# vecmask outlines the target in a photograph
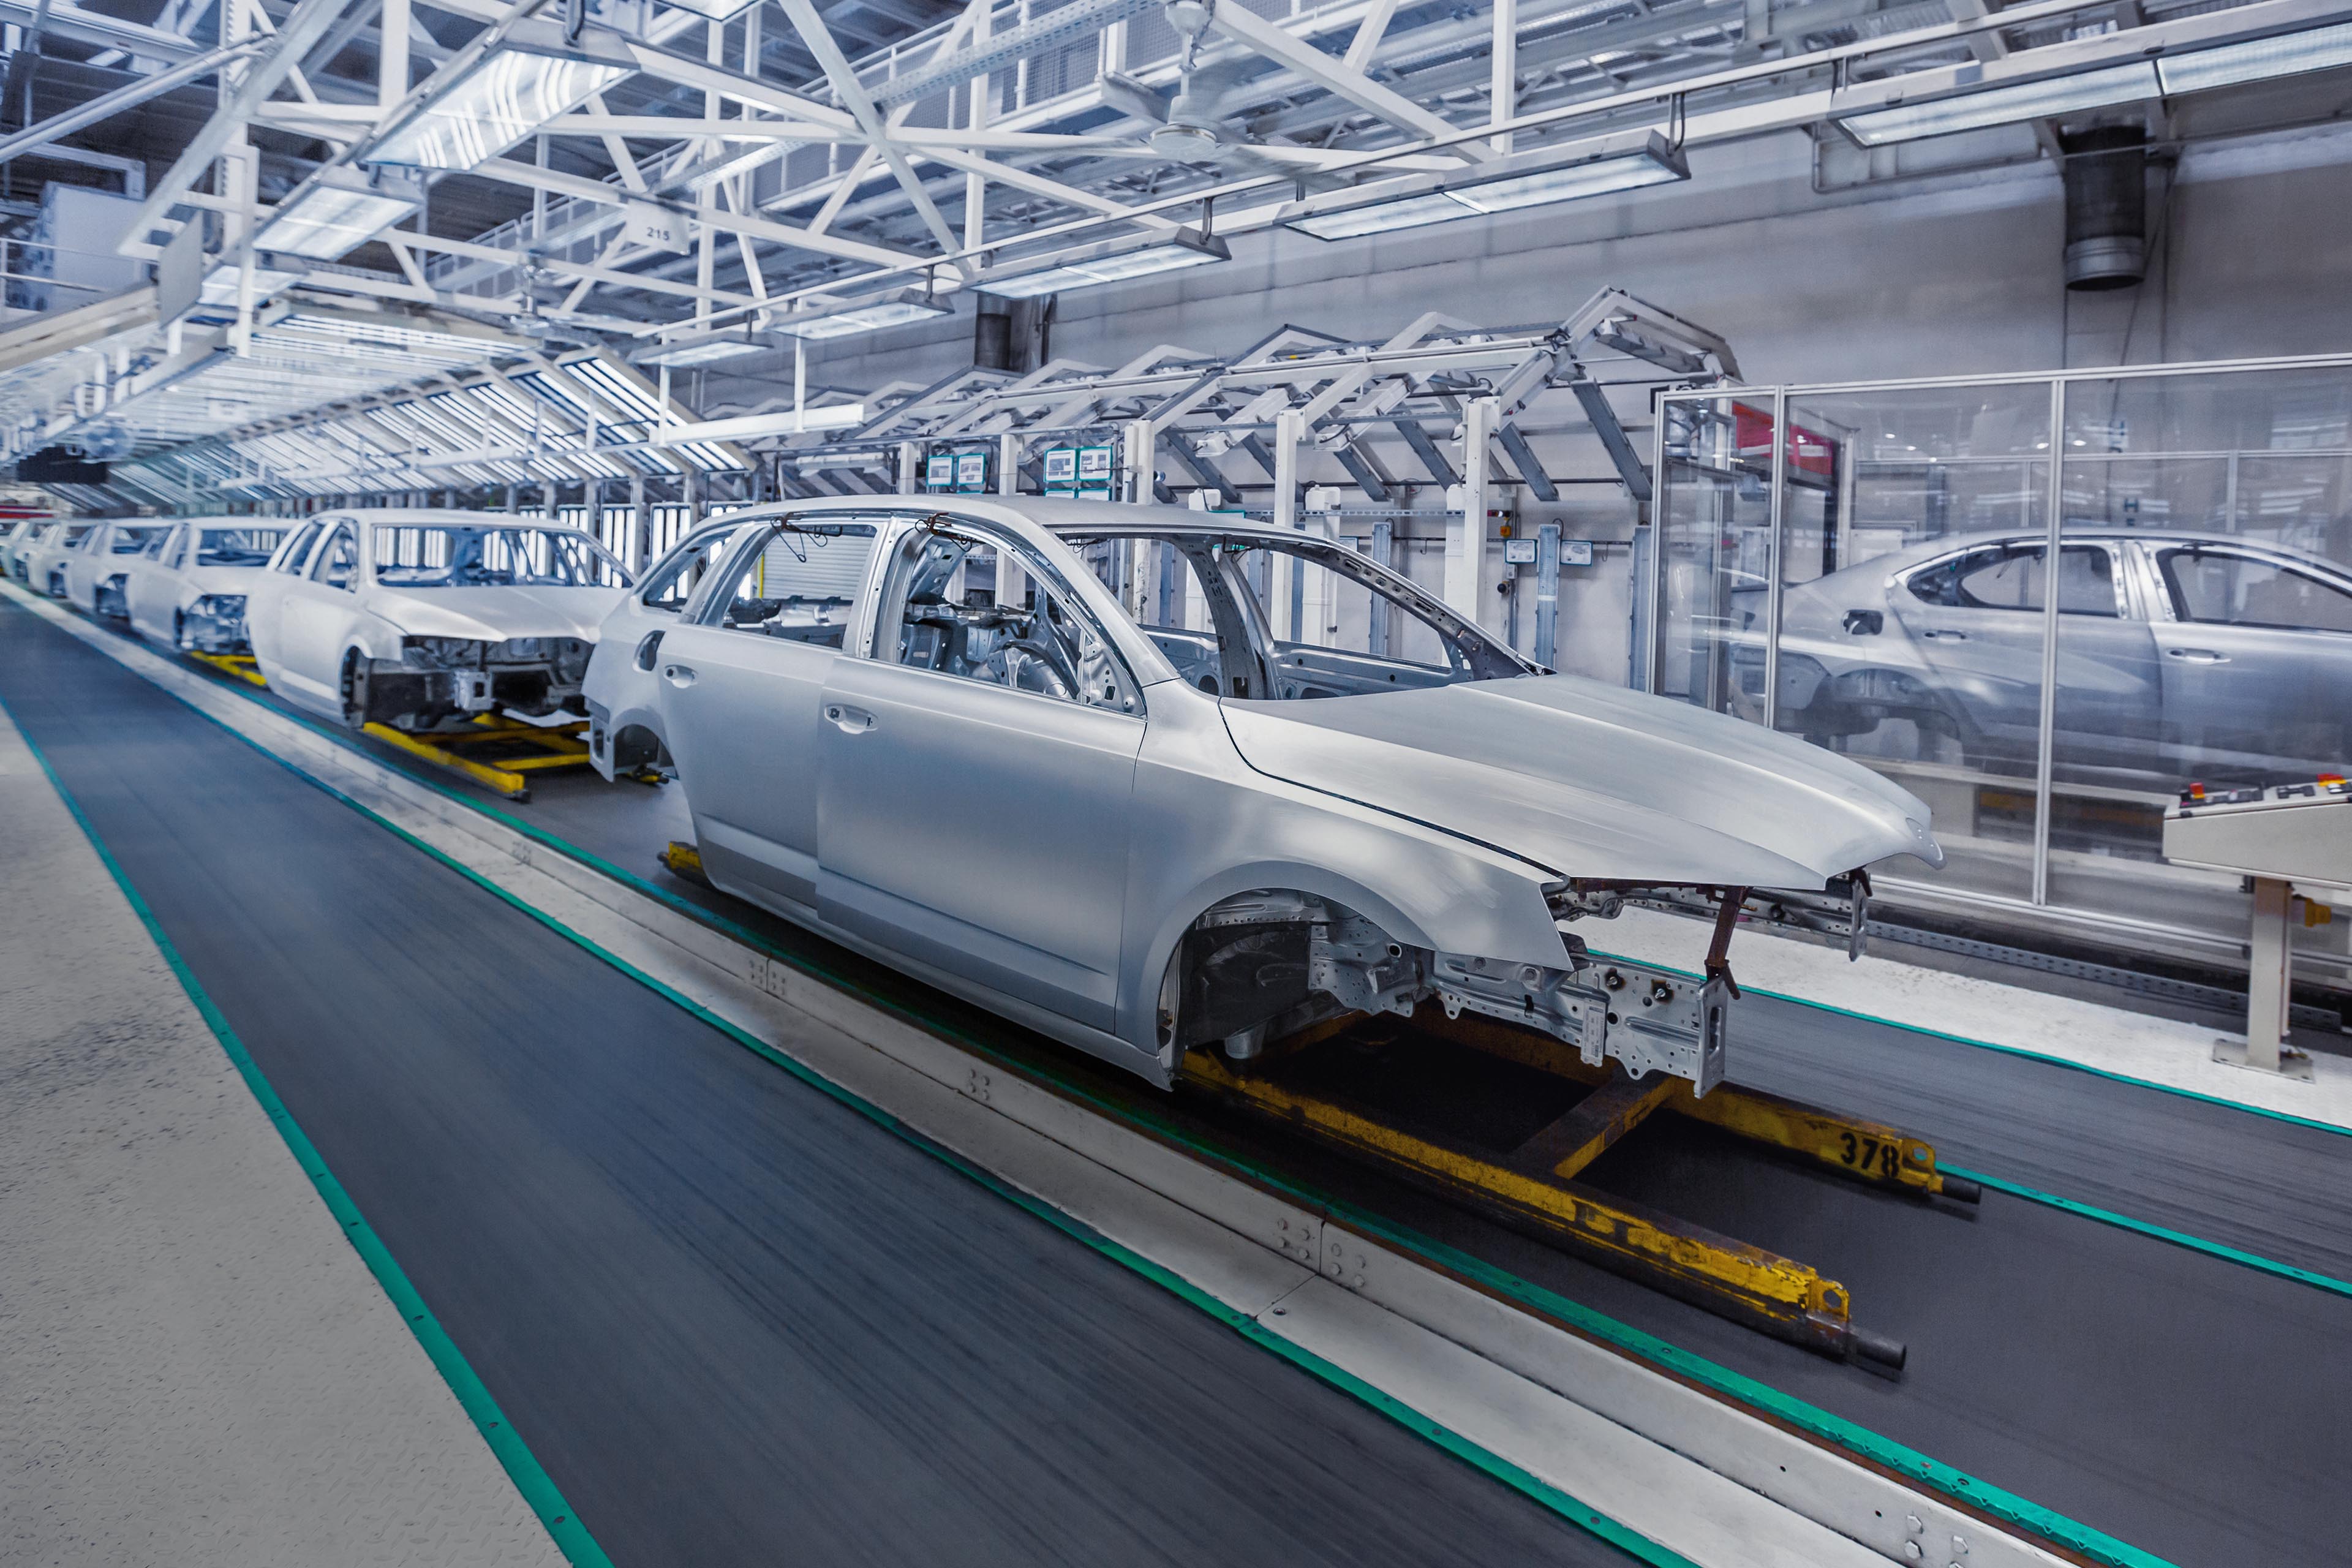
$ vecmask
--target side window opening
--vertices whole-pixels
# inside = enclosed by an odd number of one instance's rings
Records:
[[[2002,545],[1974,552],[1913,574],[1906,585],[1913,595],[1925,603],[1947,608],[2042,612],[2046,601],[2046,545]],[[2118,614],[2112,552],[2103,545],[2063,545],[2060,557],[2059,609],[2063,614],[2116,617]]]
[[[872,522],[780,520],[745,543],[729,569],[731,574],[701,614],[705,622],[730,630],[782,638],[831,648],[842,648],[874,551],[877,531]]]
[[[319,559],[310,574],[312,579],[327,586],[352,592],[358,562],[357,545],[351,526],[344,525],[338,528],[319,552]]]
[[[894,552],[877,614],[872,653],[876,659],[1126,714],[1141,711],[1139,688],[1090,614],[1060,585],[1045,577],[1034,559],[985,534],[927,523],[908,532]]]
[[[647,608],[672,612],[682,610],[695,590],[724,553],[724,546],[739,533],[734,528],[713,528],[692,537],[650,575],[639,595],[639,602]]]
[[[2166,551],[2158,562],[2178,617],[2185,622],[2352,633],[2352,595],[2313,575],[2263,558],[2236,552],[2186,548]]]
[[[315,521],[304,524],[297,532],[275,569],[282,574],[297,575],[301,574],[305,561],[323,524]]]

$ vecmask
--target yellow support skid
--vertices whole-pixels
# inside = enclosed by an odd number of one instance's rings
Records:
[[[1235,1075],[1213,1053],[1196,1048],[1186,1056],[1180,1070],[1186,1082],[1281,1123],[1402,1173],[1506,1221],[1551,1236],[1614,1269],[1776,1335],[1837,1354],[1846,1353],[1854,1340],[1847,1290],[1809,1266],[1650,1211],[1547,1173],[1540,1175],[1416,1136],[1330,1100],[1294,1091],[1271,1078]]]
[[[660,854],[659,860],[664,867],[678,877],[709,885],[697,846],[678,841],[670,841]]]
[[[194,650],[185,650],[185,657],[235,678],[266,689],[268,683],[258,671],[256,660],[249,656],[211,654]]]
[[[361,732],[408,753],[458,773],[511,799],[527,800],[529,794],[528,782],[521,773],[506,767],[475,761],[446,748],[384,724],[371,721],[362,726]]]
[[[1679,1087],[1657,1109],[1710,1124],[1727,1132],[1797,1155],[1853,1179],[1924,1196],[1937,1195],[1972,1203],[1980,1195],[1975,1184],[1943,1175],[1931,1144],[1887,1125],[1844,1115],[1759,1091],[1722,1086],[1702,1098],[1692,1095],[1688,1083],[1674,1079]],[[1606,1082],[1608,1072],[1585,1066],[1573,1049],[1549,1037],[1465,1013],[1455,1020],[1416,1018],[1414,1027],[1553,1075],[1592,1084]]]

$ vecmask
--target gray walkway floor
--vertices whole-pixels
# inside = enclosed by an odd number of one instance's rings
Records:
[[[12,725],[0,714],[0,1563],[132,1565],[553,1564],[562,1558],[257,1103]]]

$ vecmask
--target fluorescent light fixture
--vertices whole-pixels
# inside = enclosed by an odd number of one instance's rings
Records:
[[[708,364],[772,351],[773,345],[760,341],[744,331],[703,334],[660,342],[630,355],[633,363],[679,369]]]
[[[1088,287],[1229,260],[1231,252],[1223,239],[1187,228],[1140,246],[1129,242],[1115,242],[1068,257],[1039,270],[1000,277],[984,271],[971,284],[1001,298],[1018,299]]]
[[[417,210],[420,204],[412,195],[334,180],[310,184],[276,211],[254,240],[258,249],[320,260],[334,260]]]
[[[440,92],[362,156],[362,162],[468,171],[495,157],[551,120],[578,107],[593,94],[634,73],[631,68],[538,53],[509,47],[490,54],[451,87]]]
[[[2159,59],[2157,68],[2167,94],[2189,92],[2352,65],[2352,22],[2247,41]]]
[[[1840,117],[1840,124],[1860,143],[1865,146],[1949,134],[2023,121],[2042,119],[2162,96],[2155,64],[2140,60],[1916,103],[1895,103],[1881,109]]]
[[[232,262],[215,266],[206,277],[198,300],[202,305],[234,309],[237,302],[241,268]],[[257,263],[254,271],[254,299],[257,304],[300,279],[302,274],[276,268]]]
[[[1568,149],[1553,149],[1439,175],[1383,182],[1298,203],[1281,222],[1319,239],[1337,240],[1433,225],[1470,216],[1538,206],[1688,179],[1690,172],[1680,150],[1652,131],[1587,139]]]
[[[670,7],[688,11],[714,21],[728,21],[749,7],[756,0],[665,0]]]
[[[849,336],[951,314],[951,308],[916,289],[905,289],[891,295],[843,305],[803,316],[784,318],[774,322],[778,330],[803,339],[820,341]]]

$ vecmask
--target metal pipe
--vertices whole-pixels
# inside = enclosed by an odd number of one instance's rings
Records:
[[[1768,504],[1768,552],[1766,632],[1763,702],[1763,724],[1768,730],[1776,728],[1778,676],[1781,610],[1784,510],[1788,439],[1786,426],[1787,395],[1784,388],[1773,394],[1771,426],[1772,454]]]
[[[2031,900],[2036,907],[2048,903],[2049,847],[2054,768],[2054,719],[2057,692],[2057,639],[2060,628],[2058,580],[2063,520],[2063,477],[2066,383],[2053,379],[2051,385],[2046,533],[2043,589],[2045,601],[2037,754],[2036,805],[2033,837]]]

